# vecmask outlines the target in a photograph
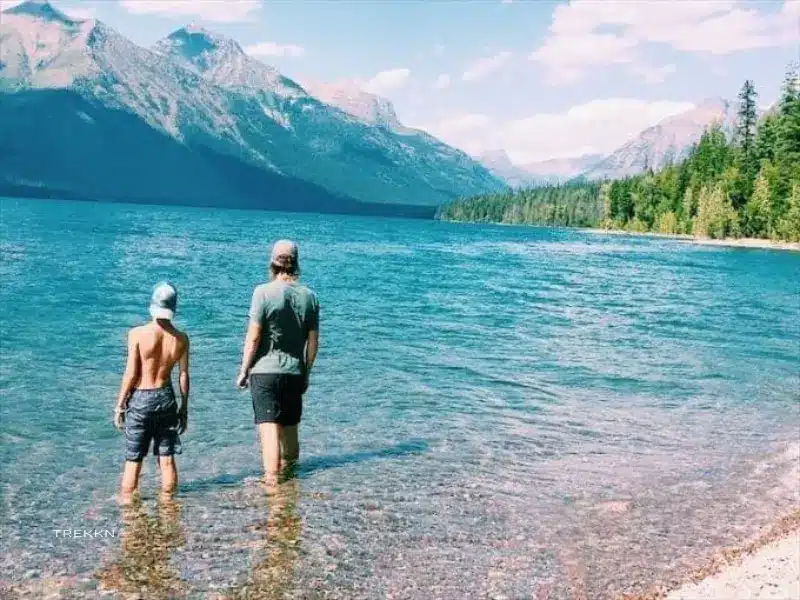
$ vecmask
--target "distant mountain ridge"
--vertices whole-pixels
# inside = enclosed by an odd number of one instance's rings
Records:
[[[500,149],[483,152],[477,159],[490,170],[490,172],[506,182],[511,188],[518,188],[527,187],[536,183],[536,181],[532,174],[520,167],[513,164],[505,150]]]
[[[735,130],[737,117],[737,106],[730,102],[721,98],[712,98],[704,101],[688,111],[669,117],[646,129],[615,151],[581,174],[587,180],[606,179],[615,179],[638,174],[648,169],[659,170],[670,164],[686,158],[694,145],[698,143],[704,132],[712,123],[718,122],[729,135]]]
[[[709,98],[689,110],[666,118],[655,125],[647,128],[606,156],[594,154],[568,159],[553,159],[526,165],[515,165],[510,162],[507,155],[501,151],[505,158],[498,161],[499,151],[480,157],[481,162],[491,171],[516,188],[521,180],[529,185],[557,184],[576,178],[587,180],[616,179],[638,174],[648,169],[659,170],[670,164],[686,158],[705,130],[714,122],[719,123],[727,135],[732,135],[736,129],[738,104],[719,98]]]
[[[188,164],[202,155],[204,168],[214,172],[215,156],[221,163],[216,192],[224,198],[235,185],[225,173],[238,160],[253,180],[296,182],[326,210],[337,202],[359,202],[436,205],[459,196],[501,190],[505,185],[469,156],[422,132],[373,125],[317,98],[280,72],[246,55],[237,42],[193,25],[175,31],[150,49],[138,46],[99,20],[74,20],[45,1],[31,0],[3,12],[0,41],[4,51],[0,65],[0,113],[3,119],[0,152],[11,159],[0,162],[0,185],[33,185],[90,194],[114,195],[113,181],[102,183],[103,173],[124,169],[138,173],[128,188],[115,194],[160,198],[174,193],[178,179],[188,186],[181,197],[211,190],[198,190],[180,174],[169,171],[154,179],[147,172],[155,151],[164,152],[172,145]],[[115,154],[126,154],[127,133],[117,128],[123,124],[154,145],[151,152],[144,146],[123,164]],[[62,155],[70,152],[80,156],[82,142],[99,145],[89,161]],[[261,205],[279,201],[269,186],[257,185]],[[134,123],[141,123],[168,140],[156,138]],[[250,188],[237,191],[242,200],[256,192]],[[72,146],[56,137],[70,131]],[[59,167],[59,160],[71,164],[71,172]],[[61,115],[57,124],[50,115]]]
[[[603,155],[589,154],[571,158],[550,159],[538,162],[517,165],[512,162],[508,154],[502,149],[483,152],[477,159],[494,174],[502,179],[510,186],[514,188],[522,188],[534,186],[553,185],[566,182],[579,175],[602,159]]]

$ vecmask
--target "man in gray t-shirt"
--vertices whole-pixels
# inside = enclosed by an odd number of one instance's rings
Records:
[[[297,428],[302,416],[302,397],[308,386],[310,373],[316,358],[319,340],[319,303],[313,291],[298,282],[299,274],[298,248],[294,242],[282,240],[274,245],[270,261],[271,281],[256,287],[253,293],[250,307],[248,332],[245,340],[242,364],[236,384],[241,388],[250,385],[255,421],[258,427],[266,484],[275,484],[280,471],[296,462],[299,455]]]

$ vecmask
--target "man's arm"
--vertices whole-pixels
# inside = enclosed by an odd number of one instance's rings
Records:
[[[247,381],[249,370],[252,366],[253,361],[258,347],[260,343],[262,327],[260,323],[251,320],[248,326],[247,333],[245,338],[242,361],[240,371],[237,380],[238,387],[243,388],[247,386]]]
[[[305,376],[304,391],[308,388],[311,371],[318,352],[319,342],[319,329],[308,331],[307,345],[306,346],[305,371]]]
[[[316,295],[312,293],[312,300],[310,318],[308,324],[308,333],[306,345],[305,368],[305,380],[303,388],[303,394],[307,390],[310,380],[310,374],[317,356],[319,345],[319,332],[320,310],[319,302]]]
[[[188,410],[190,386],[189,361],[190,345],[188,336],[185,339],[186,346],[183,354],[179,360],[179,384],[182,402],[179,412],[179,434],[183,434],[186,430],[188,425]]]
[[[124,412],[129,398],[140,375],[140,362],[138,344],[137,339],[133,331],[129,331],[127,343],[127,360],[116,405],[115,412],[114,423],[117,428],[121,429],[124,422]]]

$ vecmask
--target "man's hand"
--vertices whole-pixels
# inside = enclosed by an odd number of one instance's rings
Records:
[[[125,410],[119,406],[115,408],[114,425],[118,430],[122,431],[124,426],[125,416]]]
[[[243,389],[247,388],[248,384],[248,375],[247,371],[240,371],[236,381],[237,388]]]
[[[188,410],[182,407],[178,413],[178,432],[180,435],[184,434],[187,429],[188,425]]]

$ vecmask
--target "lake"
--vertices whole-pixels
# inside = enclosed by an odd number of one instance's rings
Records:
[[[800,253],[701,246],[672,240],[557,229],[461,225],[433,221],[5,199],[0,200],[0,334],[0,496],[0,592],[21,597],[95,597],[100,589],[142,591],[146,597],[454,598],[608,597],[674,579],[717,548],[742,541],[799,503],[792,485],[800,438]],[[235,387],[252,288],[265,279],[269,245],[283,236],[300,242],[302,279],[317,291],[321,305],[321,350],[303,412],[300,473],[273,499],[256,484],[260,469],[250,396]],[[178,325],[192,335],[192,394],[189,427],[179,461],[180,493],[175,507],[156,507],[156,469],[149,458],[142,479],[144,506],[122,513],[114,500],[123,462],[123,437],[110,423],[124,365],[126,329],[146,321],[150,288],[164,277],[179,287]],[[64,537],[64,529],[111,532],[100,536]]]

